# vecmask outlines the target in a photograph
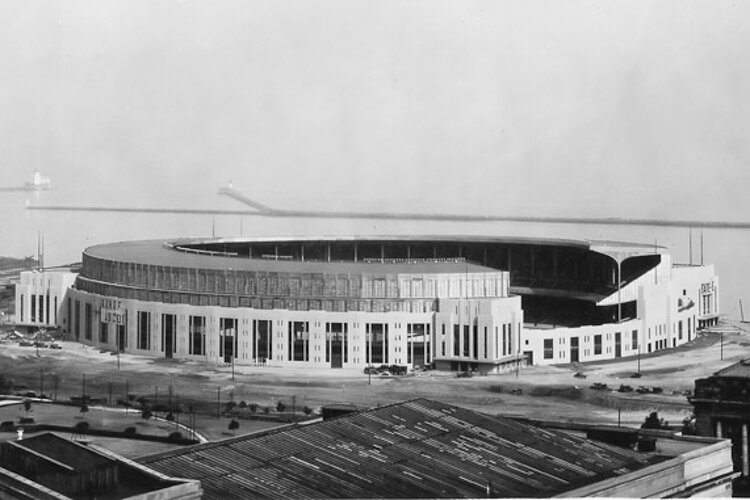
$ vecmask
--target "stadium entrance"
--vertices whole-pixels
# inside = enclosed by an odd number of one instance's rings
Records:
[[[162,333],[161,346],[166,358],[172,358],[175,350],[175,335],[176,315],[172,314],[162,314],[162,327],[161,331]]]
[[[235,318],[220,318],[220,358],[222,358],[225,363],[233,363],[236,355],[237,339],[237,334],[238,320]]]

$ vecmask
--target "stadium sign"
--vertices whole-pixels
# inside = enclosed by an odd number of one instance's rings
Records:
[[[102,300],[101,311],[101,322],[110,324],[121,325],[125,326],[125,312],[121,301],[117,299],[107,298]]]

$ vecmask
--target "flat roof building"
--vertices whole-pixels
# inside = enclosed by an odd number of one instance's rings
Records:
[[[76,498],[128,499],[145,499],[149,498],[189,500],[201,498],[201,487],[199,481],[169,477],[134,462],[92,445],[83,445],[50,433],[46,433],[17,441],[10,440],[0,443],[0,497],[9,499],[34,500],[46,499],[57,500]]]

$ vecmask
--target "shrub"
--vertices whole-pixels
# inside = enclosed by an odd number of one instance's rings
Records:
[[[234,433],[239,427],[240,426],[238,421],[234,418],[229,422],[228,429]]]
[[[181,441],[183,438],[182,433],[179,431],[174,431],[169,434],[168,439],[170,441],[176,442],[177,441]]]
[[[250,403],[248,406],[251,412],[254,413],[258,410],[259,406],[257,403]]]
[[[283,412],[286,410],[286,406],[280,399],[277,403],[276,408],[277,412]]]
[[[265,406],[263,410],[263,411],[265,414],[269,414],[271,410],[272,409],[268,406]]]
[[[153,415],[153,414],[150,408],[146,407],[142,409],[141,416],[144,420],[149,420]]]
[[[238,405],[240,409],[244,409],[247,408],[248,405],[247,404],[243,399],[242,401],[240,401],[239,405]]]
[[[311,413],[312,415],[313,410],[312,408],[306,405],[305,405],[303,410],[305,414],[309,416]]]
[[[641,428],[646,429],[665,429],[668,427],[668,423],[658,417],[658,412],[651,412],[646,418],[644,422],[641,426]]]
[[[175,420],[174,414],[171,412],[169,412],[166,416],[165,418],[166,420],[171,422]]]
[[[167,405],[163,404],[157,404],[152,407],[152,412],[155,413],[166,413],[170,411],[170,409]]]
[[[134,435],[138,432],[137,431],[136,427],[133,426],[125,428],[124,433],[124,434],[130,436],[130,435]]]

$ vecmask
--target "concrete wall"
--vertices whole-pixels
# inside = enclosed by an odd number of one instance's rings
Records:
[[[452,322],[460,320],[454,311],[459,307],[469,316],[461,316],[461,320],[471,321],[481,332],[482,345],[477,347],[483,361],[493,361],[495,351],[500,349],[495,334],[502,331],[501,324],[511,325],[513,333],[506,340],[517,339],[522,317],[519,296],[500,299],[452,299],[440,306],[453,311],[444,313],[295,311],[283,310],[259,310],[247,308],[227,308],[215,306],[199,306],[119,299],[126,317],[124,351],[166,357],[167,353],[162,347],[162,315],[174,315],[176,321],[173,357],[204,360],[222,364],[226,361],[221,355],[220,336],[221,318],[237,319],[237,353],[233,360],[235,364],[253,365],[331,367],[333,362],[328,343],[326,325],[330,323],[345,324],[347,331],[346,353],[342,358],[342,368],[362,369],[370,364],[382,364],[375,361],[368,362],[367,325],[384,325],[387,329],[387,348],[383,364],[413,365],[413,343],[426,341],[427,354],[424,363],[430,363],[436,356],[436,336],[442,343],[442,325],[446,324],[446,332],[452,332]],[[113,325],[107,325],[106,343],[100,339],[103,297],[78,290],[71,289],[66,299],[71,305],[70,331],[79,333],[77,340],[83,343],[113,350],[118,348],[117,328]],[[289,341],[290,325],[293,321],[307,323],[309,338],[309,361],[293,361],[289,355]],[[189,316],[200,316],[206,318],[206,332],[205,353],[200,355],[190,354],[189,337]],[[271,326],[271,358],[258,357],[259,347],[253,343],[253,321],[269,321]],[[149,330],[150,349],[140,349],[138,341],[138,312],[150,312]],[[409,343],[409,324],[422,324],[431,334]],[[86,303],[91,306],[91,338],[86,338]],[[75,308],[79,308],[79,325],[75,321]],[[484,343],[484,328],[487,328],[487,350]],[[508,346],[506,350],[509,354],[512,348]]]
[[[20,280],[15,289],[15,320],[18,325],[45,327],[53,327],[61,324],[61,310],[68,288],[72,286],[75,280],[76,274],[66,271],[25,271],[20,273]]]
[[[732,469],[731,444],[728,440],[714,440],[704,439],[706,445],[679,455],[668,460],[625,474],[566,492],[557,496],[564,497],[621,497],[634,498],[680,496],[709,496],[730,497],[732,490],[731,482],[734,476]],[[691,438],[698,441],[703,438]]]

